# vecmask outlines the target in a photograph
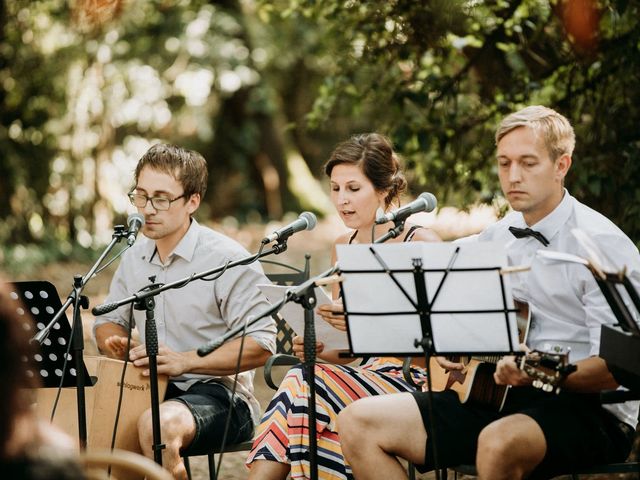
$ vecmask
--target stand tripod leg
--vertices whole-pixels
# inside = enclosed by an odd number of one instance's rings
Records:
[[[86,449],[87,443],[87,426],[86,414],[85,383],[84,374],[83,376],[84,364],[82,354],[82,350],[78,351],[75,351],[75,368],[77,377],[77,386],[76,393],[78,412],[79,447],[81,451]]]
[[[149,364],[150,396],[152,419],[152,423],[153,443],[152,448],[154,456],[154,460],[158,465],[162,465],[162,450],[166,447],[161,441],[160,415],[157,368],[158,340],[157,329],[154,316],[155,301],[153,297],[149,297],[143,300],[144,305],[136,305],[136,308],[146,310],[145,334],[145,342]]]
[[[311,288],[311,292],[303,303],[305,310],[304,351],[305,355],[304,372],[309,391],[308,407],[309,411],[309,453],[310,475],[311,480],[317,480],[318,476],[317,461],[317,439],[316,416],[315,366],[316,352],[316,341],[314,321],[315,321],[313,308],[315,304],[315,297]]]
[[[84,335],[80,309],[83,307],[88,307],[88,300],[80,294],[82,283],[82,277],[77,274],[74,278],[73,305],[72,340],[72,349],[74,353],[74,366],[76,373],[76,391],[79,443],[79,447],[81,451],[85,450],[87,445],[87,431],[86,408],[84,368],[83,352],[84,350]]]
[[[159,408],[159,400],[158,385],[157,381],[150,381],[151,406],[152,414],[153,442],[154,461],[160,465],[162,465],[162,450],[164,446],[161,442],[160,415]],[[149,368],[150,378],[154,378],[157,379],[157,359],[156,355],[149,355]]]

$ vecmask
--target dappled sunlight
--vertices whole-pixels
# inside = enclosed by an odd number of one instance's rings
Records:
[[[435,212],[427,213],[419,213],[412,216],[410,221],[414,222],[421,225],[432,228],[445,240],[451,240],[478,233],[489,225],[495,222],[497,219],[496,213],[493,207],[485,205],[476,205],[467,210],[461,210],[454,207],[442,207]]]
[[[290,172],[289,183],[289,188],[298,196],[303,207],[309,209],[328,215],[334,212],[334,208],[328,196],[323,189],[322,182],[315,179],[311,173],[307,164],[299,153],[291,151],[288,156],[287,163]]]

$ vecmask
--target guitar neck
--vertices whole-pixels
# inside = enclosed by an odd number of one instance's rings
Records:
[[[477,361],[482,362],[493,364],[497,364],[500,359],[504,357],[500,355],[489,355],[487,356],[471,356],[470,358]]]

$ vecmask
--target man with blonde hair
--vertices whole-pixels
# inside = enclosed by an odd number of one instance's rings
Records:
[[[560,395],[547,394],[532,387],[532,379],[518,367],[513,357],[505,357],[497,365],[494,377],[496,384],[512,386],[501,411],[460,401],[454,391],[434,392],[431,419],[426,393],[420,392],[380,396],[357,401],[340,413],[338,424],[344,454],[358,480],[377,478],[402,478],[406,475],[396,456],[404,458],[427,470],[433,468],[432,446],[426,432],[432,420],[438,447],[438,467],[475,463],[480,479],[545,478],[591,464],[624,460],[629,453],[638,417],[638,402],[601,406],[598,392],[619,387],[604,361],[599,355],[600,326],[617,322],[588,269],[578,264],[547,264],[536,255],[539,249],[566,252],[584,257],[588,255],[571,232],[575,228],[582,230],[609,256],[616,268],[626,267],[628,277],[640,289],[640,261],[637,248],[627,236],[605,217],[573,198],[564,187],[564,179],[571,165],[575,139],[573,129],[566,118],[553,110],[540,106],[530,106],[506,117],[496,132],[498,174],[502,189],[513,211],[477,236],[472,241],[496,241],[504,244],[510,265],[531,265],[531,270],[512,277],[514,297],[529,303],[533,318],[527,341],[528,348],[544,350],[547,345],[571,348],[571,360],[578,368],[565,379]],[[462,365],[440,358],[441,366],[450,370],[463,369]]]

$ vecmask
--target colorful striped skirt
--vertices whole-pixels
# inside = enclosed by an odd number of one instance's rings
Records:
[[[403,379],[401,360],[393,358],[375,358],[359,367],[324,364],[318,364],[315,369],[317,445],[318,478],[322,480],[353,479],[351,468],[345,463],[336,426],[337,417],[340,411],[355,400],[373,395],[413,391],[413,387]],[[255,460],[266,460],[291,464],[291,479],[309,478],[308,391],[302,369],[299,365],[289,371],[269,405],[257,430],[257,435],[247,461],[248,466]],[[426,378],[423,369],[412,367],[411,371],[415,382],[423,382]]]

